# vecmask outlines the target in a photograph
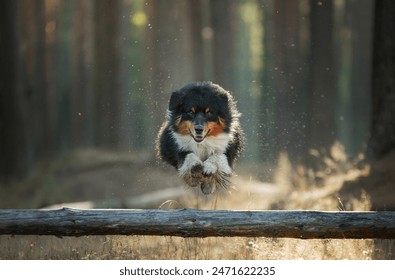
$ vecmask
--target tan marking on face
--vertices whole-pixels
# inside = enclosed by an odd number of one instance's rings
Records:
[[[194,131],[194,126],[192,122],[190,121],[180,121],[177,125],[176,123],[177,131],[178,133],[184,135],[190,135],[191,131]]]
[[[210,112],[210,108],[207,107],[205,110],[205,114],[206,113]]]
[[[219,123],[215,122],[209,122],[206,127],[207,127],[208,136],[216,136],[223,132],[224,128],[225,128],[223,119],[221,118],[219,118]]]
[[[196,111],[194,107],[192,107],[191,110],[193,113],[196,113]]]

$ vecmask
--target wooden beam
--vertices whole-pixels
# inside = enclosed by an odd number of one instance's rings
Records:
[[[84,210],[65,208],[56,210],[0,210],[0,234],[27,235],[83,236],[88,235],[154,235],[192,237],[229,236],[252,237],[277,237],[310,239],[339,238],[350,238],[395,239],[395,212],[386,211],[380,212],[348,212],[296,211],[241,211],[219,210],[196,210],[190,209],[166,210]]]

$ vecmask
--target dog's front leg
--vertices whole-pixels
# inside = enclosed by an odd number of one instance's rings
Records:
[[[185,157],[184,161],[181,166],[178,170],[179,171],[179,175],[188,185],[192,187],[196,187],[201,186],[201,185],[203,174],[202,175],[203,169],[203,164],[199,157],[195,154],[194,153],[190,153],[185,156]]]
[[[222,173],[230,176],[232,174],[232,170],[228,163],[228,162],[227,158],[225,154],[214,154],[210,156],[209,156],[207,160],[203,162],[203,173],[206,175],[211,175],[217,173]]]
[[[227,157],[223,154],[212,154],[203,164],[203,169],[204,181],[201,186],[201,189],[204,194],[211,194],[217,189],[223,188],[227,188],[230,184],[230,177],[232,173],[232,170],[228,163]]]

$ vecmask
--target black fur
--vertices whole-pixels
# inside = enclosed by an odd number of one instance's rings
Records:
[[[158,156],[163,160],[178,169],[181,176],[187,184],[193,187],[201,187],[203,193],[208,194],[220,188],[229,187],[230,179],[235,160],[239,157],[243,147],[244,139],[243,133],[239,123],[239,114],[232,96],[220,86],[209,82],[189,84],[172,93],[169,103],[169,107],[166,120],[163,124],[158,134],[157,145]],[[198,130],[204,127],[203,132]],[[186,122],[189,126],[183,126]]]

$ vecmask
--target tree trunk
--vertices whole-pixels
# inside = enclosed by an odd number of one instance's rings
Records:
[[[211,25],[213,32],[212,49],[213,47],[213,82],[217,83],[226,89],[235,92],[236,90],[235,80],[236,76],[236,52],[237,16],[238,5],[237,1],[217,0],[213,1],[210,1],[211,21]]]
[[[362,238],[395,239],[395,212],[345,212],[297,211],[243,211],[182,209],[178,210],[81,210],[64,208],[59,210],[0,210],[0,234],[39,235],[72,236],[97,235],[148,235],[194,237],[229,236],[252,237],[278,237],[307,239],[346,238]]]
[[[18,108],[21,97],[17,90],[17,67],[16,63],[18,50],[17,49],[18,43],[17,34],[18,4],[12,0],[0,1],[0,54],[1,58],[0,73],[1,77],[0,82],[0,179],[3,181],[11,178],[21,173],[27,172],[26,162],[24,155],[26,152],[23,139],[25,138],[25,127],[23,119],[23,115],[18,112],[22,111]]]
[[[106,0],[95,0],[94,6],[95,48],[94,56],[95,66],[94,76],[96,98],[95,107],[95,137],[96,145],[107,148],[111,148],[118,147],[119,143],[120,108],[121,97],[119,81],[120,67],[119,37],[120,28],[121,0],[108,1]]]
[[[351,144],[349,149],[349,153],[354,156],[362,150],[364,144],[366,145],[369,135],[370,105],[371,107],[370,92],[372,87],[371,84],[372,47],[373,21],[373,14],[374,2],[370,0],[348,0],[345,2],[347,11],[346,14],[350,17],[347,19],[351,30],[351,75],[350,79],[351,91],[350,103],[351,107],[351,122],[352,126],[350,130]]]
[[[61,13],[62,1],[45,0],[45,18],[46,22],[45,31],[45,61],[46,71],[45,75],[46,81],[47,103],[47,111],[49,124],[48,131],[48,141],[49,145],[47,147],[51,154],[55,154],[60,150],[59,140],[57,134],[59,130],[58,120],[59,116],[58,115],[59,109],[58,102],[57,79],[58,75],[57,72],[57,68],[59,64],[57,60],[59,53],[58,42],[59,34],[63,31],[60,27],[62,18]]]
[[[80,0],[73,0],[73,25],[72,29],[73,33],[72,40],[72,79],[71,102],[71,141],[73,147],[85,147],[93,145],[93,132],[94,122],[93,118],[94,106],[94,85],[93,81],[94,63],[93,59],[94,39],[94,32],[93,15],[94,1],[90,0],[78,1]]]
[[[196,34],[191,35],[190,28],[190,19],[188,15],[189,2],[184,0],[170,1],[162,1],[150,0],[146,2],[145,8],[148,20],[146,30],[145,38],[146,60],[144,66],[147,96],[146,101],[149,106],[150,111],[146,113],[150,122],[151,132],[146,142],[152,145],[156,137],[157,131],[164,120],[171,92],[177,89],[187,83],[193,81],[193,71],[191,51],[191,36],[195,36]]]
[[[274,104],[276,108],[275,117],[275,131],[274,136],[275,150],[280,151],[286,151],[289,155],[291,159],[295,160],[305,153],[305,111],[304,107],[305,101],[305,90],[303,90],[302,81],[306,81],[305,72],[305,60],[301,50],[300,27],[301,29],[300,5],[299,1],[287,0],[279,0],[274,2],[274,12],[273,16],[274,22],[274,29],[273,40],[271,65],[272,77],[275,95],[274,98]]]
[[[205,80],[206,75],[205,72],[205,59],[204,52],[203,29],[203,13],[204,13],[203,9],[203,5],[201,0],[188,0],[188,10],[191,23],[191,53],[193,60],[192,64],[194,72],[193,71],[194,80],[201,81]]]
[[[1,6],[1,37],[0,41],[1,63],[0,104],[1,108],[0,125],[0,131],[1,169],[0,174],[2,179],[9,179],[15,177],[23,177],[34,162],[46,155],[49,137],[48,132],[49,123],[45,82],[45,17],[43,1],[2,1]]]
[[[395,32],[395,1],[389,0],[381,0],[375,2],[374,37],[373,42],[372,97],[372,113],[370,134],[370,139],[368,145],[368,150],[369,156],[375,159],[379,159],[393,151],[395,147],[395,39],[393,35]]]
[[[60,1],[58,7],[59,11],[56,23],[55,54],[54,58],[55,62],[54,68],[56,73],[54,76],[55,84],[54,88],[56,112],[56,122],[55,131],[57,152],[63,152],[71,147],[71,101],[72,79],[72,48],[71,44],[72,30],[72,10],[73,6],[71,1]]]
[[[275,36],[273,23],[275,13],[273,0],[261,0],[260,3],[262,7],[263,19],[262,25],[265,26],[263,40],[263,66],[261,79],[263,87],[259,102],[259,111],[258,109],[260,127],[259,148],[259,155],[262,160],[267,162],[271,161],[274,162],[279,152],[278,147],[274,138],[276,118],[275,102],[276,94],[273,85],[273,54],[275,51]]]
[[[333,27],[333,0],[327,0],[321,1],[315,0],[310,0],[311,14],[310,18],[311,34],[311,78],[312,82],[309,100],[309,112],[308,141],[309,139],[308,148],[320,149],[323,148],[327,149],[331,147],[336,138],[335,106],[336,104],[336,74],[334,64]]]

